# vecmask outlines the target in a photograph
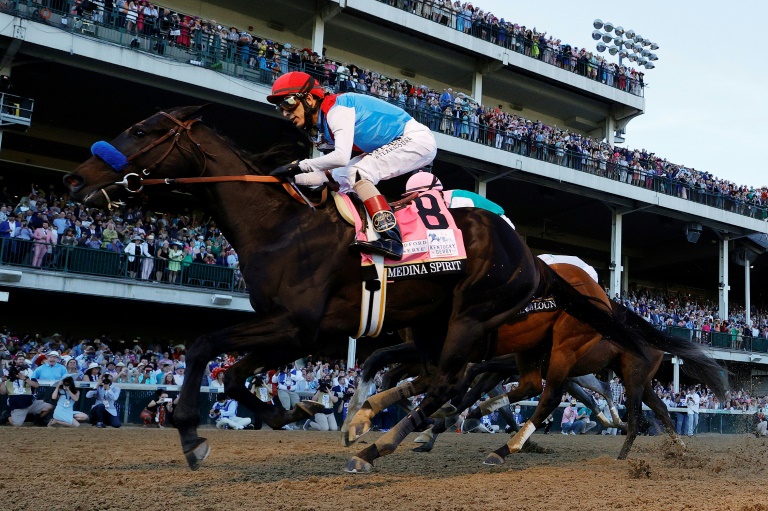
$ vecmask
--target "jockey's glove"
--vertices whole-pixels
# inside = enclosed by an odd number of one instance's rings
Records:
[[[304,173],[295,176],[295,183],[298,185],[313,187],[317,187],[322,185],[328,182],[328,178],[324,172],[309,172],[308,173]]]
[[[281,166],[277,168],[270,172],[270,176],[277,177],[283,179],[291,178],[303,172],[299,165],[297,160],[286,165]]]

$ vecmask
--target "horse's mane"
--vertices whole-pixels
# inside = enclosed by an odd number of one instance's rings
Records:
[[[214,129],[217,135],[235,152],[246,161],[257,168],[267,172],[279,166],[294,160],[297,158],[298,148],[293,145],[285,143],[280,144],[267,148],[264,152],[255,153],[242,148],[230,137],[219,132]],[[303,159],[303,155],[298,158]]]

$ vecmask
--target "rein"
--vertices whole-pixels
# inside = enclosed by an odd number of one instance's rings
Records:
[[[172,141],[168,148],[157,161],[137,173],[129,173],[124,175],[122,180],[105,186],[98,190],[104,195],[107,200],[109,209],[123,203],[111,201],[105,190],[107,186],[118,185],[122,186],[130,193],[140,193],[145,186],[159,185],[234,182],[280,183],[286,191],[293,199],[314,209],[327,201],[328,191],[328,186],[324,187],[319,202],[313,202],[303,194],[295,183],[282,180],[274,176],[252,175],[226,176],[214,177],[202,177],[207,169],[208,157],[216,157],[204,149],[192,136],[191,129],[195,123],[200,122],[199,117],[183,122],[164,112],[159,113],[171,120],[177,125],[162,136],[145,147],[125,158],[125,164],[131,163],[138,157],[147,153],[165,142],[172,137]],[[194,146],[203,156],[203,169],[198,177],[182,178],[159,178],[150,179],[149,175],[168,157],[174,148],[191,153],[179,144],[179,137],[185,133]],[[244,159],[235,149],[230,148],[249,169],[255,170],[252,164]]]

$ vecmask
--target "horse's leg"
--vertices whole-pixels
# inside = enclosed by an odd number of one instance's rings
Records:
[[[362,382],[357,388],[348,405],[347,416],[341,428],[343,445],[349,445],[348,441],[354,441],[355,439],[349,440],[347,433],[353,418],[363,405],[368,396],[367,392],[376,373],[386,366],[397,362],[402,363],[395,372],[400,375],[410,368],[409,362],[416,362],[420,360],[420,354],[413,343],[403,343],[393,346],[379,349],[373,352],[365,361],[362,368]],[[392,383],[390,378],[386,383]],[[415,374],[414,371],[408,374]]]
[[[683,448],[686,448],[685,444],[681,437],[677,434],[674,423],[673,423],[668,410],[664,403],[653,390],[650,382],[647,382],[643,392],[643,400],[654,413],[661,421],[664,428],[673,441],[674,442]]]
[[[370,396],[365,402],[349,424],[347,433],[343,437],[344,445],[349,445],[354,442],[370,430],[372,418],[381,411],[388,407],[393,405],[402,400],[422,393],[427,389],[430,379],[428,376],[422,375],[413,380],[404,384],[374,395]]]
[[[626,386],[627,434],[617,459],[622,460],[626,459],[631,449],[633,443],[637,435],[642,411],[642,398],[643,388],[642,384],[635,381],[638,378],[633,375],[626,379],[626,374],[632,374],[625,370]]]
[[[200,420],[199,403],[199,390],[206,364],[218,354],[230,351],[257,352],[263,357],[259,365],[273,367],[287,363],[301,355],[301,347],[295,340],[312,334],[297,331],[285,314],[267,316],[237,325],[212,334],[199,337],[188,348],[186,356],[186,374],[178,403],[174,411],[174,417],[180,437],[183,450],[191,469],[196,470],[209,454],[206,439],[198,436],[197,429]],[[259,400],[255,407],[261,417],[271,426],[278,414],[273,407]]]
[[[508,442],[488,455],[483,463],[490,465],[496,465],[503,464],[506,456],[512,453],[520,452],[529,438],[544,420],[559,406],[561,397],[563,390],[562,381],[556,384],[547,379],[547,384],[544,388],[537,406],[532,416]]]
[[[510,409],[510,405],[506,405],[498,409],[499,414],[502,416],[513,432],[517,432],[519,428]],[[506,393],[500,380],[493,388],[488,391],[488,395],[490,399],[504,395]]]
[[[596,417],[605,428],[619,428],[626,432],[626,424],[621,420],[619,416],[611,395],[610,384],[600,380],[593,374],[571,378],[571,380],[583,387],[598,393],[602,395],[606,400],[607,406],[611,415],[611,421],[609,422],[607,417],[602,412]]]
[[[537,350],[531,351],[514,355],[514,362],[520,374],[518,382],[518,386],[507,393],[485,401],[467,414],[467,418],[472,419],[478,419],[513,403],[538,395],[542,392],[541,363],[541,357]]]
[[[227,395],[260,416],[267,415],[264,419],[267,424],[274,429],[278,429],[287,424],[314,417],[314,413],[320,413],[323,408],[322,404],[309,401],[302,401],[289,411],[276,407],[271,407],[267,413],[264,409],[265,405],[270,406],[249,391],[244,384],[245,380],[252,374],[254,369],[265,366],[258,358],[262,353],[250,353],[225,371],[224,382],[224,387]]]

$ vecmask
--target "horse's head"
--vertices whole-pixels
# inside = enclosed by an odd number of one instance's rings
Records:
[[[109,143],[102,141],[92,145],[92,157],[62,179],[74,198],[95,207],[108,207],[111,203],[141,191],[141,179],[154,178],[172,178],[187,175],[195,165],[205,159],[204,149],[195,143],[189,132],[197,121],[201,106],[176,108],[166,112],[160,112],[130,127]]]

